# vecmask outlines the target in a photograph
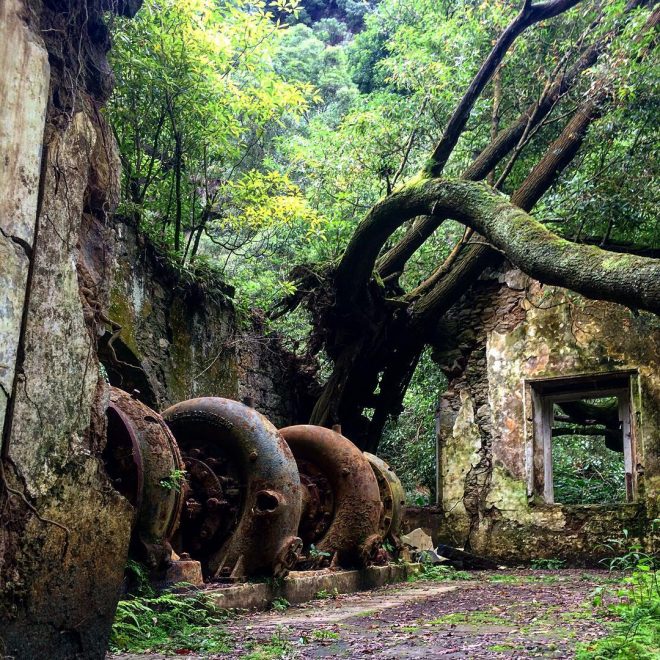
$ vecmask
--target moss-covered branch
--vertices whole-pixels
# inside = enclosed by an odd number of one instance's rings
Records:
[[[660,260],[626,254],[615,253],[593,246],[574,243],[557,236],[527,213],[510,202],[508,198],[482,183],[461,180],[425,179],[411,184],[378,203],[357,229],[337,270],[336,279],[338,293],[352,299],[351,291],[356,292],[371,275],[371,267],[380,249],[391,233],[407,219],[420,215],[440,214],[462,222],[482,235],[525,273],[547,284],[562,286],[591,298],[613,301],[632,307],[660,313]]]

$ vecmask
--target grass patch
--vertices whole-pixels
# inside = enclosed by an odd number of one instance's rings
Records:
[[[492,583],[505,584],[520,584],[524,582],[525,578],[522,576],[517,575],[501,574],[493,574],[488,577],[488,581]]]
[[[472,579],[471,574],[465,571],[460,571],[451,566],[440,565],[422,564],[419,571],[409,576],[407,582],[414,582],[423,580],[428,581],[435,581],[439,582],[459,580],[468,580]]]
[[[526,584],[531,583],[554,584],[565,580],[555,575],[522,575],[500,574],[493,574],[488,577],[488,581],[491,583],[504,584]]]
[[[524,646],[520,645],[504,643],[497,643],[489,646],[487,650],[493,652],[510,652],[520,650],[524,650]]]
[[[244,656],[245,660],[273,660],[293,655],[295,648],[294,644],[284,636],[284,630],[278,628],[269,641],[261,643],[256,642],[251,645],[246,655]]]
[[[333,631],[327,630],[314,630],[311,634],[310,638],[315,641],[339,640],[340,636],[339,633]]]
[[[513,626],[513,623],[502,618],[502,617],[489,612],[475,610],[471,611],[450,613],[428,622],[431,625],[457,625],[461,624],[468,625],[490,625]]]

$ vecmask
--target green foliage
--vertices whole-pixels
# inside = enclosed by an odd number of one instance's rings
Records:
[[[335,588],[331,590],[322,589],[315,593],[314,597],[317,599],[327,600],[325,599],[336,599],[339,594],[338,590]]]
[[[460,571],[451,566],[441,564],[435,565],[428,563],[424,563],[418,572],[411,574],[408,578],[407,582],[414,582],[422,580],[429,581],[435,581],[439,582],[450,581],[468,580],[473,579],[469,572]]]
[[[112,652],[142,652],[149,651],[178,654],[195,652],[212,654],[225,653],[231,649],[229,636],[219,626],[221,620],[215,610],[212,600],[203,593],[178,594],[166,592],[158,596],[141,597],[128,600],[121,600],[118,605],[111,634],[110,647]]]
[[[185,265],[204,251],[221,263],[231,252],[256,240],[263,228],[280,223],[316,223],[316,216],[306,206],[303,196],[285,175],[255,155],[267,146],[286,117],[297,118],[307,109],[312,87],[283,80],[275,71],[271,61],[283,28],[263,1],[245,0],[224,4],[203,0],[148,0],[135,19],[115,22],[112,62],[118,81],[108,112],[118,140],[123,167],[121,212],[135,220],[175,260]],[[278,11],[295,11],[294,1],[277,2]]]
[[[422,356],[404,398],[404,410],[398,419],[390,421],[386,426],[378,451],[380,456],[388,462],[401,481],[406,493],[408,504],[423,505],[435,501],[436,477],[436,446],[435,413],[438,399],[446,386],[446,380],[438,368],[432,361],[430,351],[426,351]]]
[[[623,452],[611,450],[606,446],[604,436],[594,435],[578,435],[553,436],[552,445],[552,454],[554,497],[555,501],[564,504],[603,504],[624,502],[626,496],[624,459]],[[569,428],[573,425],[563,424]]]
[[[167,490],[171,490],[177,492],[179,492],[186,479],[187,474],[185,470],[173,469],[167,477],[159,481],[160,485]]]
[[[149,597],[154,596],[155,592],[150,581],[148,570],[144,565],[139,562],[132,559],[128,559],[125,572],[131,593],[137,596]]]
[[[577,660],[656,660],[660,655],[660,580],[658,574],[660,559],[654,547],[648,553],[625,532],[624,539],[612,541],[610,548],[624,553],[609,560],[610,570],[623,571],[626,576],[623,585],[616,589],[600,587],[593,594],[593,605],[601,618],[615,618],[611,633],[598,641],[580,644],[576,656]],[[660,519],[653,521],[652,539],[656,529],[660,527]]]
[[[331,552],[322,551],[318,550],[314,544],[311,544],[308,553],[310,559],[316,559],[327,558],[331,557]]]
[[[339,633],[334,632],[329,630],[322,629],[313,631],[311,635],[311,639],[316,640],[323,641],[334,640],[338,640],[340,637]]]
[[[252,644],[250,650],[243,657],[247,660],[273,660],[277,658],[291,657],[295,648],[292,642],[286,638],[284,628],[278,626],[276,631],[268,642]]]
[[[348,37],[348,31],[346,25],[340,21],[334,18],[327,18],[317,21],[313,26],[313,30],[320,40],[330,46],[337,45],[343,41]]]
[[[462,0],[341,0],[337,2],[238,0],[229,4],[204,0],[148,0],[134,20],[114,19],[111,58],[118,82],[107,111],[119,143],[122,162],[121,213],[135,221],[187,274],[231,280],[243,308],[268,307],[291,287],[289,268],[296,263],[327,264],[336,261],[363,215],[383,194],[421,169],[446,120],[495,39],[518,9],[506,2],[473,3]],[[642,11],[616,43],[614,55],[607,63],[623,81],[617,108],[590,144],[579,172],[569,172],[541,206],[540,217],[551,223],[561,216],[563,224],[553,227],[568,235],[607,234],[612,239],[658,242],[651,185],[646,184],[657,166],[651,161],[658,137],[652,120],[654,84],[648,64],[635,62],[632,35],[646,15]],[[588,6],[538,26],[518,40],[501,72],[505,97],[500,124],[504,125],[539,96],[545,77],[571,50],[580,31],[594,20],[598,9]],[[472,112],[469,126],[446,170],[456,175],[490,139],[491,100],[487,91]],[[462,229],[448,222],[414,256],[401,279],[404,287],[413,286],[449,252]],[[514,187],[556,133],[555,126],[543,130],[515,163],[509,178]],[[618,4],[595,28],[604,32],[618,18]],[[575,95],[587,92],[593,78],[588,74]]]
[[[285,611],[289,608],[291,604],[285,597],[279,597],[274,599],[271,603],[271,609],[275,611],[281,612]]]

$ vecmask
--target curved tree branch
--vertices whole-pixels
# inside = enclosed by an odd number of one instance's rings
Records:
[[[481,152],[462,174],[462,178],[475,181],[484,179],[508,153],[515,149],[520,149],[521,143],[530,132],[538,128],[550,114],[560,99],[572,89],[580,78],[581,74],[593,66],[612,41],[624,28],[625,22],[621,21],[611,30],[582,51],[579,57],[569,69],[564,71],[561,67],[555,69],[554,76],[545,87],[539,99],[528,107],[519,117],[497,135]],[[408,260],[437,229],[445,219],[436,215],[421,218],[410,228],[399,242],[379,258],[376,267],[381,278],[403,270]],[[624,11],[628,12],[643,4],[643,0],[630,0]]]
[[[626,254],[615,253],[593,246],[574,243],[556,235],[504,196],[483,183],[460,180],[425,179],[407,187],[377,204],[356,232],[346,251],[342,265],[353,263],[357,253],[364,259],[365,252],[374,251],[401,222],[401,218],[409,218],[417,215],[438,213],[458,220],[482,235],[526,274],[547,284],[565,287],[591,298],[607,300],[660,314],[660,260]],[[530,198],[535,198],[537,188],[524,192]],[[338,283],[345,272],[337,269]]]

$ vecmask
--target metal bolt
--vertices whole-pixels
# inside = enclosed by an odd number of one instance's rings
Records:
[[[218,508],[220,504],[220,500],[218,498],[212,497],[206,501],[206,506],[210,509],[214,509]]]

